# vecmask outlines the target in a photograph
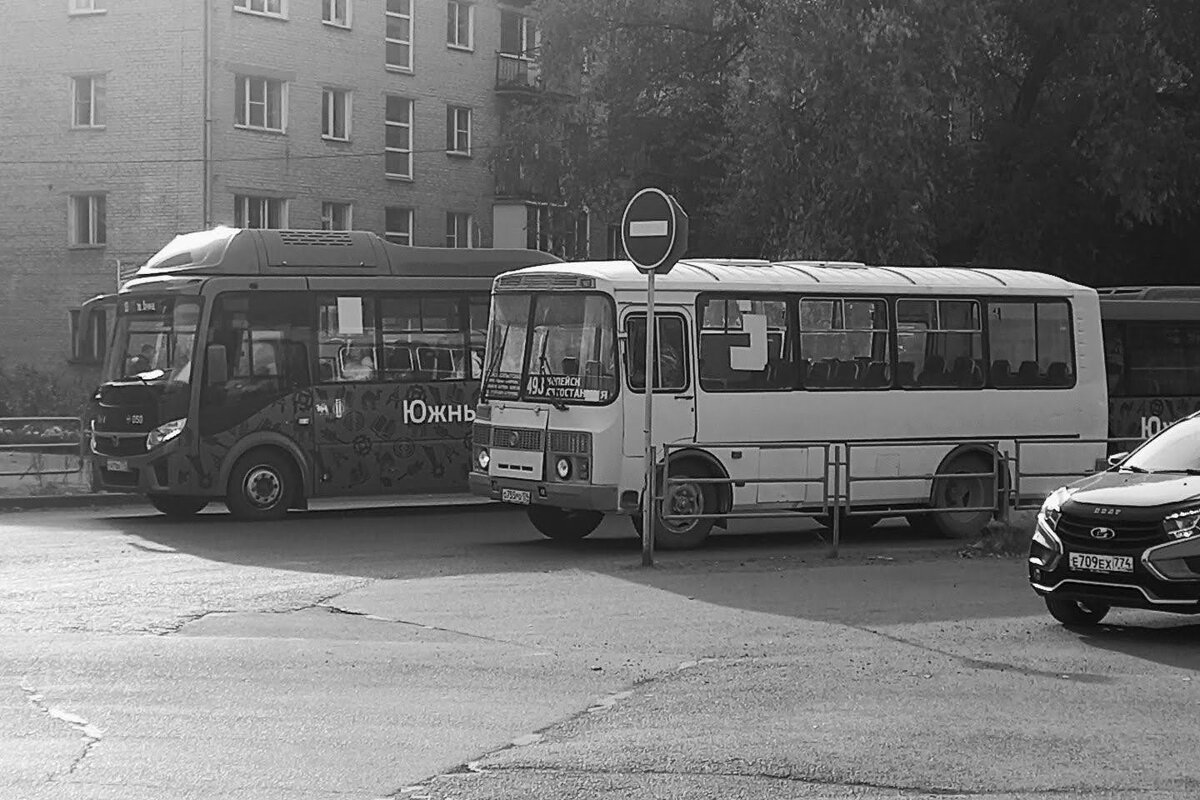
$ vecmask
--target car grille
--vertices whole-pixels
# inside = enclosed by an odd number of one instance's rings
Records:
[[[1165,542],[1167,538],[1159,522],[1116,522],[1106,521],[1102,523],[1092,519],[1071,518],[1064,515],[1060,520],[1055,531],[1064,542],[1070,545],[1109,552],[1139,552],[1153,545]],[[1091,532],[1094,528],[1107,528],[1113,530],[1113,537],[1106,539],[1095,538]]]
[[[120,435],[97,432],[93,434],[93,449],[99,454],[118,457],[139,455],[146,453],[146,434],[126,435]]]
[[[539,429],[527,429],[503,427],[495,427],[492,431],[492,446],[516,450],[542,451],[543,431]]]
[[[550,431],[549,436],[550,452],[561,454],[588,455],[591,450],[591,437],[589,433],[585,432],[559,431]]]

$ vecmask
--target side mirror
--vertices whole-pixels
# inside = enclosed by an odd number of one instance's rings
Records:
[[[1125,460],[1130,454],[1127,452],[1120,452],[1108,456],[1107,463],[1110,466],[1117,466]]]
[[[206,347],[206,381],[208,385],[224,385],[228,380],[228,367],[226,357],[226,350],[225,345],[211,344]]]

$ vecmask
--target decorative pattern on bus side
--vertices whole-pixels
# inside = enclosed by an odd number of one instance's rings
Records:
[[[398,387],[368,383],[319,386],[280,398],[230,429],[205,437],[197,448],[192,427],[185,428],[180,448],[168,466],[172,483],[182,489],[223,494],[223,487],[214,486],[226,457],[241,439],[268,430],[290,439],[312,458],[316,476],[316,495],[327,496],[466,491],[471,452],[472,425],[479,394],[478,382],[442,382]],[[305,426],[296,423],[305,417],[310,421]]]

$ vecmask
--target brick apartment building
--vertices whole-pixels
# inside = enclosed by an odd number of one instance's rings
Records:
[[[526,0],[14,0],[0,29],[0,94],[5,106],[0,128],[0,364],[28,363],[50,371],[93,371],[103,354],[104,335],[73,348],[74,309],[93,295],[115,291],[119,280],[177,233],[223,224],[247,227],[371,229],[397,242],[441,246],[516,247],[547,245],[539,230],[547,211],[508,179],[498,180],[488,162],[504,117],[547,86],[536,59],[536,26]],[[571,255],[588,254],[586,216]]]

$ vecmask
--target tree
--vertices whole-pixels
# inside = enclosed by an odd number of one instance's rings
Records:
[[[543,0],[547,63],[557,70],[587,68],[571,102],[537,104],[510,132],[512,142],[560,144],[561,157],[543,166],[556,174],[563,201],[616,212],[640,185],[657,184],[677,194],[692,218],[692,253],[865,260],[898,263],[975,263],[1045,269],[1089,282],[1187,279],[1200,251],[1196,222],[1200,198],[1200,10],[1189,0],[734,0],[645,2],[588,0]],[[1157,253],[1163,263],[1145,265],[1146,253]]]

